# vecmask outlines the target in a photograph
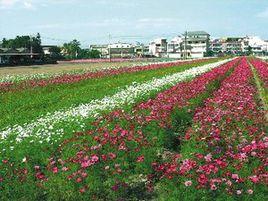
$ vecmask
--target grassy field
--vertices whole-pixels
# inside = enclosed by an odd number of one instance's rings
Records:
[[[10,75],[27,74],[46,73],[57,73],[74,71],[85,70],[93,70],[107,68],[112,66],[123,67],[128,67],[132,65],[136,65],[148,63],[152,62],[150,61],[128,61],[126,62],[112,62],[92,63],[66,63],[60,64],[42,65],[26,66],[6,67],[0,67],[0,78],[1,76]]]
[[[206,64],[217,60],[212,60],[196,64],[188,64],[161,69],[152,70],[137,72],[129,74],[125,74],[126,76],[121,75],[116,75],[95,79],[85,80],[77,83],[56,85],[51,85],[40,88],[32,88],[25,90],[5,93],[1,95],[0,100],[1,104],[0,111],[1,114],[0,119],[0,128],[17,124],[25,123],[38,117],[41,115],[61,109],[69,107],[73,105],[78,105],[84,103],[88,103],[90,100],[103,98],[105,96],[111,95],[117,92],[120,88],[135,82],[140,83],[155,78],[161,77],[170,74],[183,71],[198,65]]]

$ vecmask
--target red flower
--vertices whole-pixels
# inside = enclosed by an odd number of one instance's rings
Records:
[[[144,156],[139,156],[138,158],[137,156],[136,162],[143,162],[144,160]]]
[[[205,185],[208,181],[208,180],[205,174],[201,174],[200,176],[199,174],[198,181],[201,185]]]

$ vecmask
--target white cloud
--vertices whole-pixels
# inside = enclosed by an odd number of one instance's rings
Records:
[[[3,9],[9,9],[20,8],[29,9],[33,9],[35,8],[33,4],[33,0],[0,0],[0,8]]]
[[[268,18],[268,6],[266,9],[256,15],[257,17],[262,18]]]
[[[23,2],[24,8],[29,9],[35,9],[35,8],[32,3],[31,1],[25,1]]]

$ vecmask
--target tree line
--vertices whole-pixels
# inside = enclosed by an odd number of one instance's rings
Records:
[[[49,49],[49,54],[45,54],[43,50],[41,37],[39,33],[37,33],[36,36],[22,35],[24,36],[17,36],[13,39],[9,39],[3,38],[0,44],[0,48],[7,48],[11,52],[15,52],[22,47],[27,53],[36,53],[32,56],[21,56],[16,55],[12,56],[3,56],[2,60],[5,59],[7,64],[15,65],[18,64],[49,63],[54,63],[58,60],[79,59],[83,59],[100,58],[100,52],[96,50],[82,49],[79,41],[75,39],[67,43],[65,43],[61,46],[51,46]]]

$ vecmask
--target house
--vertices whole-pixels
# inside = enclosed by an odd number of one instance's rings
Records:
[[[223,45],[224,47],[222,40],[220,39],[216,39],[210,42],[210,50],[216,55],[222,54],[223,52],[223,47],[224,49]]]
[[[263,40],[260,38],[256,36],[250,36],[252,37],[246,36],[243,40],[245,45],[244,46],[245,51],[251,50],[249,51],[251,51],[253,55],[258,56],[263,56],[263,55],[267,54],[268,50],[268,42]]]
[[[108,44],[104,44],[100,45],[96,44],[94,45],[90,45],[89,48],[91,50],[96,50],[100,52],[101,54],[101,58],[108,58],[109,53]]]
[[[167,57],[167,48],[168,42],[167,44],[167,39],[163,38],[159,38],[154,40],[149,44],[149,54],[156,57]]]
[[[249,54],[249,53],[257,56],[261,56],[267,54],[268,50],[268,43],[258,37],[255,36],[251,37],[248,36],[244,37],[229,37],[213,40],[210,45],[210,49],[215,55],[224,54],[240,55]]]
[[[183,34],[183,39],[182,44],[183,42],[185,47],[190,46],[190,54],[189,56],[187,51],[185,51],[182,53],[184,57],[197,58],[201,58],[205,57],[209,49],[210,36],[207,32],[203,31],[191,31],[189,32],[185,32],[187,33]],[[187,52],[187,55],[185,55],[185,52]]]
[[[141,44],[137,44],[137,46],[136,44],[134,48],[135,56],[138,57],[148,57],[150,56],[149,51],[149,46],[147,45]]]
[[[178,36],[174,38],[168,43],[167,49],[167,53],[169,58],[180,58],[182,57],[181,53],[182,55],[182,44],[183,40],[181,36]]]
[[[40,55],[37,53],[33,53],[29,52],[26,48],[18,48],[14,49],[10,48],[0,48],[0,64],[6,64],[15,63],[13,64],[19,63],[24,60],[30,59],[34,57]]]
[[[52,51],[51,53],[51,48],[55,48],[58,46],[52,45],[43,45],[42,48],[45,56],[46,55],[51,55]]]
[[[120,42],[116,43],[108,45],[108,49],[110,53],[108,54],[112,57],[110,58],[131,58],[135,57],[135,46],[131,44],[127,43],[123,43]]]

